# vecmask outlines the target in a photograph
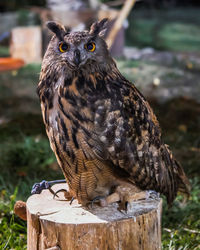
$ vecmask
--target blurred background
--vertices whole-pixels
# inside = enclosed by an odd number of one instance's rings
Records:
[[[187,203],[183,202],[183,197],[178,196],[172,208],[168,210],[164,201],[162,233],[162,239],[163,249],[200,249],[200,89],[200,2],[196,0],[145,0],[137,1],[133,7],[133,1],[113,0],[25,0],[0,1],[0,249],[26,249],[26,223],[13,214],[13,206],[16,200],[26,200],[30,194],[31,187],[37,181],[63,178],[62,174],[51,151],[42,120],[39,101],[36,91],[41,65],[41,61],[51,35],[44,25],[47,20],[55,20],[61,22],[73,31],[87,29],[94,20],[109,17],[109,27],[106,38],[109,43],[111,52],[123,74],[134,83],[150,102],[160,122],[165,143],[170,145],[176,157],[181,163],[190,179],[192,186],[191,197]],[[121,22],[120,29],[116,30],[115,23],[121,15],[123,17]],[[127,12],[122,12],[126,2],[132,2]]]

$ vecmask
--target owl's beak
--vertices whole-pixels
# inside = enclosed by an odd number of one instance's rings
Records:
[[[80,63],[81,61],[80,55],[80,52],[77,48],[74,52],[74,62],[77,67]]]

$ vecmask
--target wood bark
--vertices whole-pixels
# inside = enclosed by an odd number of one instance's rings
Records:
[[[53,198],[53,196],[48,190],[44,190],[41,194],[32,195],[27,202],[28,241],[28,250],[49,249],[76,250],[91,250],[95,249],[102,250],[133,250],[154,250],[161,249],[161,215],[162,199],[143,201],[137,201],[132,204],[132,210],[127,213],[124,211],[119,211],[117,202],[106,207],[100,207],[96,204],[89,208],[82,207],[76,200],[70,205],[70,201],[66,201],[63,194],[59,192],[59,198]],[[53,190],[56,191],[63,188],[68,189],[67,184],[58,184],[53,186]]]

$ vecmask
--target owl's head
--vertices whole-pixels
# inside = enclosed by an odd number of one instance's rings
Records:
[[[97,70],[97,68],[106,69],[112,60],[107,47],[106,43],[102,37],[105,31],[106,27],[107,19],[103,19],[103,20],[93,23],[89,31],[75,32],[68,32],[61,24],[52,21],[47,23],[47,27],[55,34],[51,40],[45,55],[44,61],[49,62],[51,66],[53,64],[57,68],[62,65],[68,71],[75,72],[87,70],[89,72]]]

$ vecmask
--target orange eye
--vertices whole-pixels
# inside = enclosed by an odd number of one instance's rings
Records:
[[[88,51],[92,52],[95,51],[96,46],[94,42],[90,42],[86,44],[85,43],[85,47]]]
[[[64,53],[65,52],[69,49],[69,45],[66,43],[62,42],[59,44],[59,48],[60,52]]]

